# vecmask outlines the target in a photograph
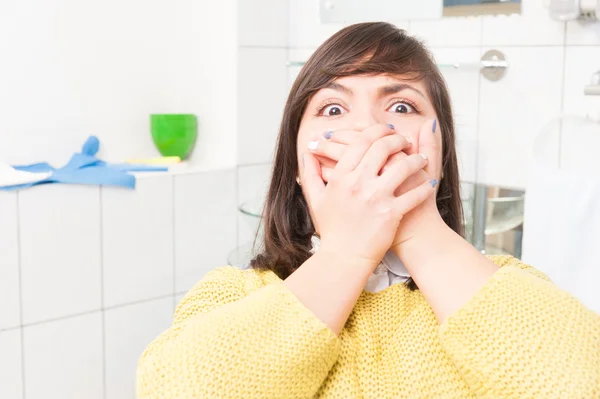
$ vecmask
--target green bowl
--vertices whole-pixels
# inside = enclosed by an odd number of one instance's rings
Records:
[[[179,156],[182,160],[187,158],[191,153],[194,147],[197,136],[197,117],[192,114],[150,114],[151,132],[153,141],[162,156]]]

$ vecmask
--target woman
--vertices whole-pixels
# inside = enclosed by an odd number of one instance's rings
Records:
[[[444,81],[424,46],[386,22],[352,25],[330,38],[311,57],[292,87],[284,112],[264,215],[264,248],[246,271],[227,266],[211,272],[191,290],[178,306],[173,326],[148,347],[141,359],[138,372],[139,398],[435,398],[600,398],[600,317],[551,283],[543,274],[511,257],[484,257],[461,237],[462,214],[450,99]]]

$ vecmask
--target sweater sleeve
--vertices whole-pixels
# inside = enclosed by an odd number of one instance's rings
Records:
[[[339,356],[340,343],[335,334],[308,309],[281,283],[272,283],[247,295],[244,272],[232,267],[224,267],[211,272],[190,291],[178,306],[172,326],[147,347],[138,364],[137,379],[137,394],[139,399],[216,398],[305,398],[314,396]]]
[[[587,308],[578,300],[552,284],[545,275],[513,258],[501,257],[492,260],[501,265],[505,263],[479,292],[440,327],[440,335],[442,344],[466,382],[478,397],[499,399],[510,398],[600,398],[600,316]]]

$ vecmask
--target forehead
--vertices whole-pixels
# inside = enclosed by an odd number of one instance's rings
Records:
[[[401,83],[409,84],[426,95],[427,94],[426,85],[423,79],[419,80],[410,79],[409,77],[405,77],[398,75],[378,74],[380,75],[356,75],[341,77],[334,80],[333,82],[344,86],[353,89],[369,91],[375,91],[384,86],[386,86]]]

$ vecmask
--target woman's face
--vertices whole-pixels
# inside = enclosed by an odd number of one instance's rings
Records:
[[[375,124],[393,124],[397,133],[409,138],[414,144],[418,142],[418,135],[421,127],[426,121],[437,117],[428,95],[423,81],[413,82],[385,75],[358,75],[336,79],[329,86],[318,91],[311,99],[303,115],[297,139],[298,153],[298,160],[306,149],[309,141],[316,141],[327,131],[346,130],[361,131]],[[331,161],[320,158],[321,162],[326,166],[331,167],[335,166]],[[413,145],[408,154],[418,151],[418,145]],[[441,140],[440,133],[437,140]]]

